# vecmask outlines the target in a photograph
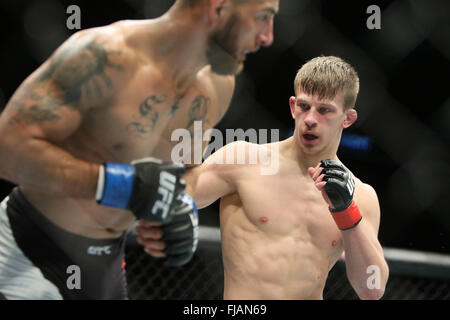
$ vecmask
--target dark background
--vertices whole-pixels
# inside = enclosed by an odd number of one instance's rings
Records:
[[[382,212],[379,238],[383,246],[448,253],[450,246],[450,213],[448,200],[450,196],[450,80],[450,1],[444,0],[343,1],[297,0],[280,0],[280,13],[275,20],[275,43],[248,57],[244,71],[238,78],[234,97],[228,113],[218,126],[222,131],[226,128],[280,129],[280,139],[286,138],[294,126],[289,112],[288,99],[293,93],[293,80],[298,69],[308,60],[319,55],[337,55],[347,60],[356,67],[361,79],[361,89],[357,104],[359,118],[356,124],[346,131],[345,141],[338,154],[342,161],[362,180],[370,184],[377,190]],[[66,39],[76,31],[66,29],[66,7],[76,3],[81,9],[82,29],[109,24],[117,20],[150,18],[158,16],[168,9],[173,2],[169,0],[77,1],[54,0],[15,1],[0,0],[1,25],[0,78],[0,111],[23,80],[34,70]],[[366,26],[367,6],[377,4],[381,9],[381,30],[369,30]],[[218,225],[218,202],[201,214],[201,225]],[[13,185],[0,180],[0,198],[6,196]]]

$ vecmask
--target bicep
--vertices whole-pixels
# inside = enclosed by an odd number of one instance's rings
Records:
[[[1,136],[13,138],[15,134],[22,138],[27,136],[31,138],[45,139],[51,141],[61,141],[77,129],[80,123],[82,115],[79,110],[65,103],[54,90],[50,83],[39,83],[38,81],[30,79],[20,86],[9,102],[2,116],[1,128],[6,132]]]
[[[23,184],[40,180],[50,175],[43,174],[36,179],[36,169],[40,167],[39,172],[46,172],[45,163],[49,162],[49,167],[56,168],[56,163],[50,160],[59,159],[64,162],[68,155],[54,145],[63,140],[78,128],[80,124],[81,115],[79,111],[63,103],[52,91],[51,86],[37,82],[31,78],[21,85],[9,102],[0,119],[0,154],[7,154],[9,157],[1,157],[1,177],[17,184]]]

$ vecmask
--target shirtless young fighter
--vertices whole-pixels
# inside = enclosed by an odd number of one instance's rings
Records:
[[[352,125],[357,118],[357,111],[353,109],[359,89],[359,81],[356,71],[347,63],[338,57],[318,57],[305,64],[299,71],[295,80],[295,97],[289,98],[290,110],[295,123],[295,131],[293,136],[283,141],[264,145],[237,142],[229,144],[210,156],[202,165],[190,171],[186,178],[189,184],[190,175],[199,175],[194,198],[200,209],[221,198],[220,219],[225,277],[224,299],[322,299],[328,273],[345,250],[347,278],[361,299],[379,299],[383,294],[388,275],[388,269],[381,246],[377,238],[380,218],[380,209],[376,193],[373,188],[356,178],[338,159],[336,155],[343,129]],[[137,228],[140,242],[147,246],[155,242],[156,235],[160,230],[153,228],[146,222]],[[369,266],[375,266],[379,272],[379,287],[368,286]],[[277,174],[267,175],[261,173],[277,158],[279,162]],[[236,160],[243,152],[246,158],[245,164],[237,164]],[[269,155],[252,162],[250,157],[255,154],[263,155]]]
[[[161,222],[166,225],[181,221],[188,225],[189,234],[178,237],[174,229],[165,252],[168,256],[168,265],[180,265],[189,261],[196,246],[196,209],[188,197],[179,197],[185,188],[183,165],[171,163],[171,132],[177,128],[191,129],[195,120],[202,120],[206,129],[215,125],[228,109],[234,87],[234,77],[242,68],[246,54],[273,43],[273,18],[278,9],[278,0],[177,0],[168,12],[157,19],[136,21],[122,21],[103,27],[78,32],[61,45],[49,59],[25,80],[12,97],[0,118],[0,177],[19,185],[1,205],[0,216],[0,292],[9,299],[121,299],[126,297],[125,278],[122,262],[124,255],[124,233],[137,218]],[[79,267],[82,283],[77,287],[68,285],[71,265]]]

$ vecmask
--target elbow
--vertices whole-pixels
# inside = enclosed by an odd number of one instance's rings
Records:
[[[356,279],[349,278],[351,284],[358,296],[362,300],[377,300],[381,299],[384,295],[387,282],[389,275],[389,269],[386,264],[381,268],[367,269],[373,272],[368,272],[368,277],[364,277]]]
[[[359,285],[352,284],[352,286],[360,300],[378,300],[382,298],[385,292],[385,283],[378,283],[375,285],[372,283],[366,282],[368,283],[359,283]]]
[[[384,286],[383,288],[377,289],[372,289],[366,288],[362,290],[358,290],[357,293],[358,297],[362,300],[378,300],[382,298],[384,294],[385,290]]]

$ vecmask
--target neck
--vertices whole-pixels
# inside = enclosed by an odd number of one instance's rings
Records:
[[[320,151],[315,153],[311,153],[305,152],[299,147],[298,143],[295,139],[295,135],[286,140],[286,153],[287,157],[291,159],[297,163],[304,174],[308,174],[308,167],[314,167],[322,160],[327,159],[331,159],[338,160],[337,155],[338,144],[331,146]]]
[[[153,25],[149,30],[147,39],[144,43],[144,50],[152,60],[157,68],[174,84],[175,91],[182,94],[195,79],[198,72],[207,65],[206,51],[208,47],[208,35],[205,30],[206,28],[200,21],[205,18],[197,15],[199,14],[188,10],[172,9],[159,18],[148,22]]]

